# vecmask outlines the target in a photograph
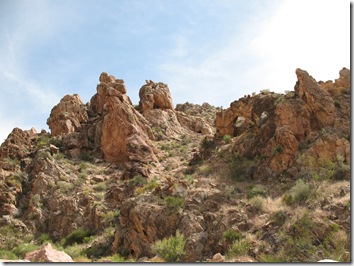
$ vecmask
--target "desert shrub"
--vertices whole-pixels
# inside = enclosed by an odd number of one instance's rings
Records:
[[[37,207],[39,207],[40,203],[40,195],[38,194],[36,194],[32,196],[30,200],[30,205]]]
[[[127,186],[130,188],[132,188],[139,185],[145,185],[147,182],[146,178],[145,178],[141,175],[139,174],[135,176],[131,179],[127,181]]]
[[[228,250],[226,256],[226,258],[231,258],[240,256],[244,256],[248,255],[251,247],[251,243],[250,241],[246,239],[241,239],[243,240],[236,240]]]
[[[74,244],[65,247],[64,252],[65,252],[72,257],[72,259],[76,261],[77,258],[85,258],[87,259],[83,245]]]
[[[176,197],[172,196],[169,196],[165,198],[165,202],[166,206],[170,208],[175,210],[179,210],[179,209],[184,207],[184,203],[185,203],[183,198]]]
[[[90,231],[86,229],[82,228],[78,228],[70,233],[66,238],[65,236],[64,246],[72,245],[75,243],[79,243],[77,244],[83,243],[85,237],[88,237],[92,235]]]
[[[135,194],[138,195],[139,195],[146,192],[147,191],[151,191],[156,188],[159,187],[159,182],[158,184],[157,179],[155,176],[153,179],[148,182],[145,186],[136,188],[135,190]]]
[[[226,185],[224,189],[224,195],[228,197],[229,198],[231,198],[235,196],[235,194],[236,196],[238,192],[237,188],[236,188],[233,186]]]
[[[107,189],[107,185],[104,183],[100,183],[96,185],[96,187],[95,185],[93,189],[98,192],[102,191],[106,191]]]
[[[255,186],[251,188],[248,193],[248,197],[251,198],[252,198],[258,195],[259,196],[266,197],[267,195],[267,190],[262,186]]]
[[[192,142],[191,138],[187,135],[182,135],[181,140],[181,145],[187,145]]]
[[[230,143],[232,138],[230,135],[224,135],[223,137],[223,141],[226,143]]]
[[[280,145],[279,145],[274,149],[273,154],[273,155],[277,154],[281,154],[283,151],[283,147]]]
[[[340,108],[341,106],[341,105],[339,101],[335,101],[334,104],[336,108]]]
[[[279,211],[274,212],[271,217],[271,219],[274,223],[276,225],[280,226],[284,224],[288,217],[288,213],[287,215],[286,211],[282,210],[277,210]]]
[[[199,167],[199,172],[202,176],[203,175],[207,176],[211,174],[213,170],[212,166],[209,164],[205,164]]]
[[[19,259],[17,255],[11,251],[7,250],[4,250],[0,249],[0,258],[6,260],[15,260]]]
[[[13,249],[13,248],[17,246],[22,242],[24,238],[24,234],[11,225],[6,225],[1,227],[0,228],[0,235],[1,239],[0,244],[0,250],[5,250],[9,251]]]
[[[51,240],[50,236],[48,236],[50,235],[46,233],[42,233],[39,238],[41,244],[45,243]]]
[[[261,196],[258,195],[254,197],[249,200],[249,204],[251,205],[252,209],[253,210],[257,212],[263,212],[264,210],[265,203],[265,199]]]
[[[92,162],[94,159],[95,158],[91,155],[86,153],[82,154],[81,153],[80,159],[85,161]]]
[[[284,262],[285,262],[284,258],[278,257],[277,255],[271,254],[267,254],[261,253],[263,254],[260,254],[258,258],[259,262],[271,263]]]
[[[239,154],[234,154],[231,158],[229,162],[229,170],[230,176],[233,180],[238,181],[244,181],[246,178],[251,176],[254,169],[254,165],[255,163],[254,161],[244,157],[237,155]]]
[[[213,139],[209,139],[205,137],[201,142],[201,145],[202,149],[208,149],[214,147],[215,143]]]
[[[74,184],[72,183],[67,182],[63,181],[58,181],[57,184],[58,187],[62,193],[67,193],[73,190],[74,188]]]
[[[265,94],[269,94],[270,92],[270,90],[268,89],[264,89],[260,91],[260,93]]]
[[[305,183],[303,179],[298,179],[293,187],[287,192],[283,195],[282,200],[288,205],[295,205],[304,204],[310,197],[313,191],[313,189],[309,184]]]
[[[126,259],[121,255],[117,253],[114,253],[116,254],[106,257],[102,258],[98,261],[104,261],[102,262],[109,260],[107,261],[118,262],[134,262],[134,260],[130,259],[128,260]]]
[[[120,216],[120,210],[116,210],[114,211],[110,211],[107,213],[102,214],[102,216],[105,222],[106,227],[111,226],[109,225],[114,225],[114,224],[119,216]]]
[[[238,232],[232,229],[227,229],[223,234],[223,238],[228,242],[234,243],[232,242],[239,240],[240,240],[242,236],[241,233]]]
[[[175,236],[171,236],[162,240],[159,240],[155,242],[152,248],[153,253],[157,254],[159,256],[168,262],[176,262],[180,261],[183,257],[185,253],[185,249],[184,251],[186,241],[183,235],[178,231],[177,231]]]

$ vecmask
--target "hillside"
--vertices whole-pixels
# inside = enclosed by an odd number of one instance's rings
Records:
[[[100,75],[96,93],[86,105],[77,94],[64,96],[52,110],[47,121],[50,132],[14,128],[0,148],[0,259],[24,259],[27,252],[38,249],[48,242],[56,249],[64,251],[77,261],[174,261],[193,262],[197,261],[264,262],[312,262],[327,258],[346,262],[350,261],[350,70],[343,68],[335,81],[318,82],[302,69],[296,69],[297,81],[293,90],[283,95],[266,90],[236,100],[226,109],[214,107],[206,103],[199,105],[189,103],[174,105],[168,86],[161,82],[146,81],[139,91],[140,103],[135,107],[129,99],[124,81],[106,73]],[[164,240],[169,239],[181,244],[175,254]]]

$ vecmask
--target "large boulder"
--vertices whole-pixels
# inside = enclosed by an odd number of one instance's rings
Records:
[[[39,250],[34,251],[26,254],[25,259],[26,260],[28,260],[32,262],[74,262],[72,258],[69,255],[62,251],[58,251],[52,248],[52,247],[49,243]]]

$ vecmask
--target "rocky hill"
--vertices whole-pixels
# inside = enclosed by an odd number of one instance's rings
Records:
[[[53,108],[47,121],[51,132],[14,129],[0,148],[0,259],[24,259],[26,254],[43,246],[65,251],[75,261],[176,261],[193,262],[197,261],[270,262],[311,262],[326,258],[342,261],[350,261],[350,70],[343,68],[335,81],[318,82],[302,69],[296,69],[297,81],[293,90],[283,94],[273,93],[267,90],[232,102],[227,109],[217,108],[205,103],[201,105],[187,103],[174,106],[168,86],[161,82],[146,81],[139,91],[140,103],[135,107],[128,96],[124,81],[106,73],[100,75],[96,93],[86,105],[77,94],[67,95]],[[36,256],[28,255],[26,259],[33,260]]]

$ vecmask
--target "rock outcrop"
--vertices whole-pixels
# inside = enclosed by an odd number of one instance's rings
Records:
[[[48,118],[47,123],[51,131],[51,134],[55,136],[61,136],[70,133],[77,132],[80,128],[82,124],[87,122],[88,118],[87,114],[86,109],[80,98],[78,94],[72,95],[67,95],[62,98],[59,104],[54,107],[51,111],[50,117]]]
[[[161,82],[156,83],[151,81],[151,80],[146,82],[146,84],[142,86],[139,92],[140,102],[139,104],[141,108],[143,114],[150,110],[155,109],[170,110],[174,110],[172,99],[169,89],[167,85]]]

